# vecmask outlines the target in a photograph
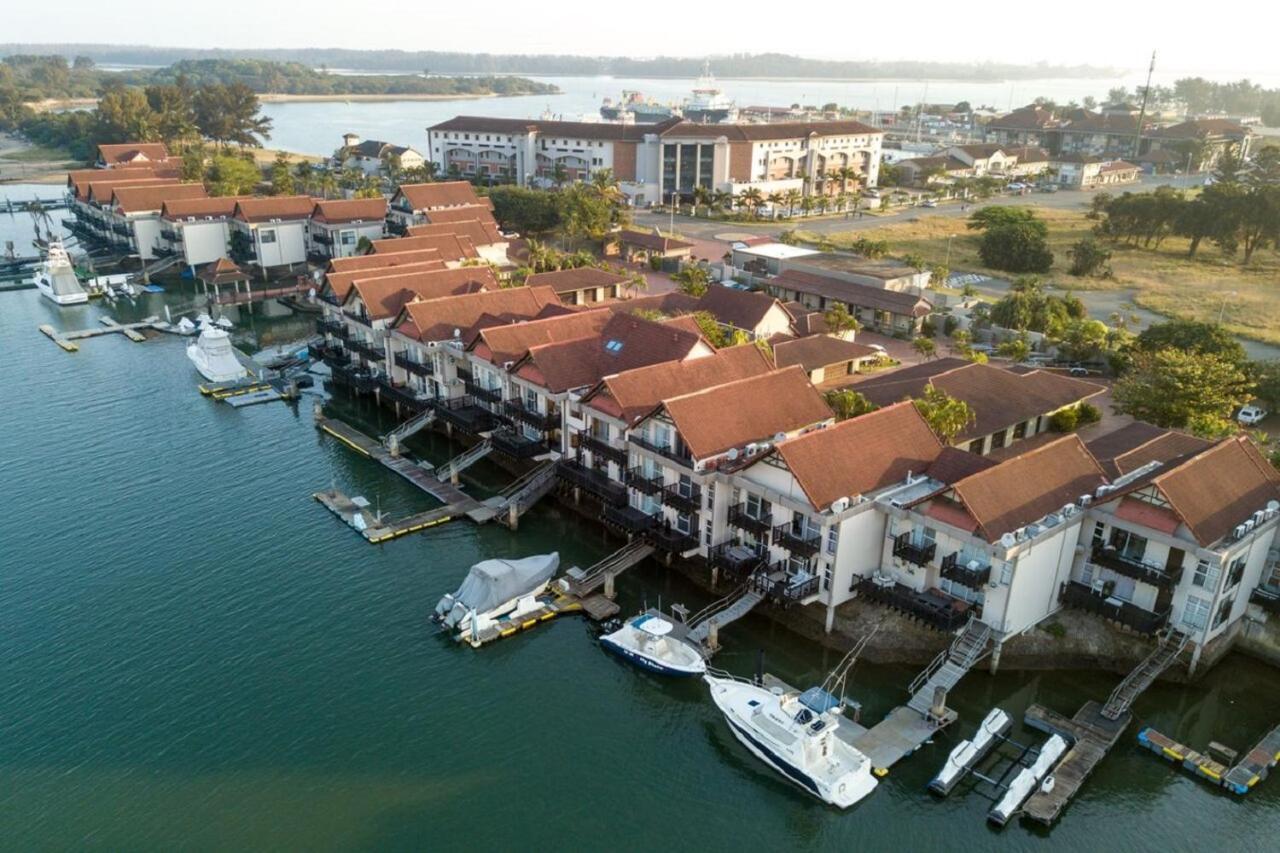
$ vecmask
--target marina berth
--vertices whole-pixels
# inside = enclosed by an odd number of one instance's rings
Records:
[[[60,238],[49,241],[44,257],[36,269],[34,278],[37,289],[43,297],[60,306],[88,303],[89,295],[80,282]]]
[[[615,630],[600,637],[600,641],[606,650],[648,671],[661,675],[681,677],[699,676],[706,672],[706,662],[698,648],[678,636],[677,625],[657,613],[647,612],[625,622]]]
[[[558,552],[515,560],[497,559],[487,560],[474,564],[457,590],[442,597],[435,607],[432,618],[446,631],[462,640],[493,628],[501,621],[519,622],[522,616],[541,609],[537,597],[546,590],[559,565]]]
[[[248,376],[248,372],[237,358],[232,347],[229,334],[226,330],[213,326],[204,326],[195,341],[187,346],[187,355],[199,373],[211,383],[228,383]]]

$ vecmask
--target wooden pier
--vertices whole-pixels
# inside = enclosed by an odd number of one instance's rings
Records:
[[[1110,751],[1132,719],[1132,714],[1126,710],[1115,720],[1103,715],[1104,704],[1090,700],[1070,718],[1038,704],[1029,707],[1023,720],[1030,727],[1048,734],[1058,734],[1073,744],[1052,772],[1054,783],[1050,791],[1036,790],[1025,802],[1021,810],[1027,817],[1045,825],[1051,825],[1079,790],[1088,776]]]
[[[411,534],[421,532],[445,523],[455,518],[448,507],[442,507],[415,514],[403,519],[394,521],[368,511],[367,501],[352,498],[337,490],[328,490],[312,495],[315,499],[359,533],[370,543],[378,544]]]
[[[1143,729],[1137,736],[1141,745],[1197,776],[1240,796],[1247,794],[1258,782],[1266,778],[1271,770],[1280,760],[1280,724],[1269,732],[1241,758],[1233,751],[1219,744],[1211,744],[1205,753],[1198,752],[1150,728]],[[1229,765],[1207,753],[1215,753],[1233,763]]]
[[[157,320],[149,320],[136,323],[122,324],[108,316],[100,317],[100,326],[81,330],[59,331],[48,324],[38,325],[38,330],[52,340],[66,352],[77,352],[79,348],[75,341],[112,334],[121,334],[134,342],[145,342],[147,338],[142,331],[173,332],[172,327],[167,323]]]

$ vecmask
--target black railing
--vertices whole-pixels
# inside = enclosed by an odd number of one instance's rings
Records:
[[[773,528],[773,543],[788,550],[795,555],[805,557],[812,557],[819,552],[821,545],[821,531],[806,531],[802,533],[796,530],[790,522]]]
[[[606,523],[632,533],[645,532],[654,526],[658,520],[656,516],[650,515],[636,508],[628,506],[606,506],[604,514],[604,519]]]
[[[181,240],[181,232],[171,229],[162,229],[160,232],[160,237],[165,240],[171,242],[175,242]]]
[[[569,484],[579,487],[607,504],[622,505],[626,504],[626,490],[624,485],[612,480],[603,472],[588,468],[575,460],[561,460],[557,466],[557,476]]]
[[[385,376],[381,376],[377,384],[378,394],[382,400],[399,403],[415,412],[424,411],[430,404],[430,397],[424,393],[420,393],[408,386],[394,384]]]
[[[421,376],[429,376],[434,375],[434,366],[429,362],[422,362],[416,361],[405,352],[397,352],[394,357],[395,364],[410,373]]]
[[[815,575],[796,582],[791,576],[786,576],[784,567],[777,563],[770,571],[756,574],[752,579],[752,588],[776,604],[786,606],[803,600],[819,592],[820,579]]]
[[[707,557],[710,567],[719,568],[729,580],[740,580],[749,577],[764,564],[765,558],[760,550],[731,542],[724,542],[710,549]]]
[[[696,484],[683,485],[675,483],[664,487],[662,495],[662,503],[684,513],[695,513],[701,510],[702,503],[702,490],[700,485]]]
[[[1250,597],[1251,601],[1271,613],[1280,615],[1280,589],[1273,587],[1263,585],[1256,588]]]
[[[592,434],[587,430],[579,430],[579,446],[585,448],[595,454],[610,460],[620,465],[625,465],[627,458],[627,451],[623,448],[614,447],[605,439]]]
[[[509,429],[498,429],[491,434],[491,441],[495,450],[511,458],[519,460],[527,459],[547,453],[549,448],[545,442],[534,440]]]
[[[353,338],[347,339],[347,347],[351,350],[375,361],[381,361],[385,359],[385,349],[380,345],[375,345],[365,341],[360,340]]]
[[[329,246],[333,244],[333,239],[326,231],[322,230],[311,231],[311,239],[316,244]]]
[[[347,368],[350,363],[350,355],[342,346],[335,346],[323,345],[318,348],[318,351],[321,361],[332,369]]]
[[[692,466],[692,456],[684,449],[678,449],[673,447],[658,445],[647,440],[640,436],[632,434],[628,440],[640,447],[677,462],[687,467]]]
[[[1124,576],[1161,588],[1171,588],[1177,585],[1182,575],[1181,566],[1171,572],[1162,567],[1149,564],[1137,559],[1123,555],[1116,549],[1101,545],[1094,545],[1090,560],[1096,565],[1104,567]]]
[[[696,533],[686,533],[665,525],[660,525],[652,528],[646,534],[646,539],[657,549],[671,554],[680,555],[698,548],[700,543]]]
[[[940,565],[940,573],[942,577],[976,590],[982,588],[990,579],[992,569],[990,565],[981,564],[971,568],[967,563],[960,562],[961,554],[957,552],[945,556]]]
[[[441,418],[465,432],[473,434],[490,430],[495,426],[495,417],[491,412],[476,405],[470,397],[464,396],[448,399],[437,399],[432,403]]]
[[[753,515],[748,512],[745,504],[739,504],[730,508],[728,514],[728,524],[732,526],[759,536],[764,536],[772,531],[772,516],[771,512],[766,511]]]
[[[369,370],[348,365],[331,365],[332,378],[340,384],[345,384],[354,392],[358,394],[371,393],[378,385],[379,377]]]
[[[895,537],[892,554],[896,558],[900,558],[925,568],[929,565],[936,553],[936,543],[918,544],[910,542],[910,532],[906,532]]]
[[[511,400],[504,402],[503,409],[508,416],[541,430],[548,431],[558,428],[560,424],[560,416],[558,412],[546,414],[528,409],[520,401]]]
[[[624,479],[627,485],[643,494],[655,496],[662,494],[664,487],[663,475],[659,473],[651,477],[645,475],[643,469],[637,467],[629,469],[625,472]]]
[[[480,385],[473,379],[463,381],[467,393],[479,400],[494,404],[498,404],[503,402],[503,393],[501,388],[491,388]]]
[[[1073,581],[1066,581],[1060,591],[1060,600],[1063,605],[1087,611],[1124,626],[1140,634],[1152,636],[1167,624],[1170,612],[1155,613],[1136,606],[1130,603],[1111,598],[1101,591],[1096,591],[1084,584]]]
[[[345,325],[338,321],[325,317],[320,317],[315,322],[315,327],[317,332],[321,334],[338,334],[345,329]]]
[[[948,598],[940,593],[929,595],[917,592],[902,584],[883,585],[877,584],[870,578],[862,578],[855,588],[868,599],[885,605],[918,619],[930,627],[943,631],[953,631],[962,626],[968,619],[971,608],[958,609],[953,602],[958,600]]]
[[[362,314],[343,312],[343,317],[369,327],[372,327],[372,319],[366,314],[360,313]]]

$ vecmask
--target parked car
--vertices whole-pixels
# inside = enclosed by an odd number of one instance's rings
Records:
[[[1242,407],[1237,416],[1238,422],[1246,426],[1252,426],[1257,424],[1267,417],[1268,412],[1260,407],[1255,405],[1249,405]]]
[[[928,208],[934,208],[938,207],[938,201],[930,199],[923,202],[921,206]]]
[[[1039,188],[1041,192],[1046,193],[1055,193],[1059,191],[1059,186],[1055,184],[1045,184]]]
[[[1026,184],[1019,182],[1014,182],[1007,185],[1006,189],[1010,191],[1021,191],[1027,188]]]
[[[1069,375],[1075,377],[1085,377],[1089,376],[1090,372],[1086,367],[1080,364],[1072,364],[1068,370]]]

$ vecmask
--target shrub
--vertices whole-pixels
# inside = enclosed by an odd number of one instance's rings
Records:
[[[959,319],[952,315],[947,315],[944,321],[943,330],[945,335],[951,337],[959,325]]]
[[[1043,625],[1043,630],[1048,634],[1056,639],[1062,639],[1066,637],[1067,633],[1066,627],[1057,621],[1053,621]]]
[[[1073,407],[1060,410],[1054,413],[1050,416],[1049,423],[1050,429],[1059,433],[1069,433],[1074,431],[1077,427],[1079,423],[1079,413],[1077,409]]]
[[[932,317],[927,317],[922,321],[921,330],[921,336],[932,338],[936,336],[936,323]]]
[[[662,264],[662,260],[659,256],[651,255],[648,259],[649,266],[652,271],[657,272],[661,270]]]
[[[1098,407],[1086,402],[1082,402],[1076,408],[1078,425],[1083,426],[1096,423],[1101,419],[1101,412]]]

